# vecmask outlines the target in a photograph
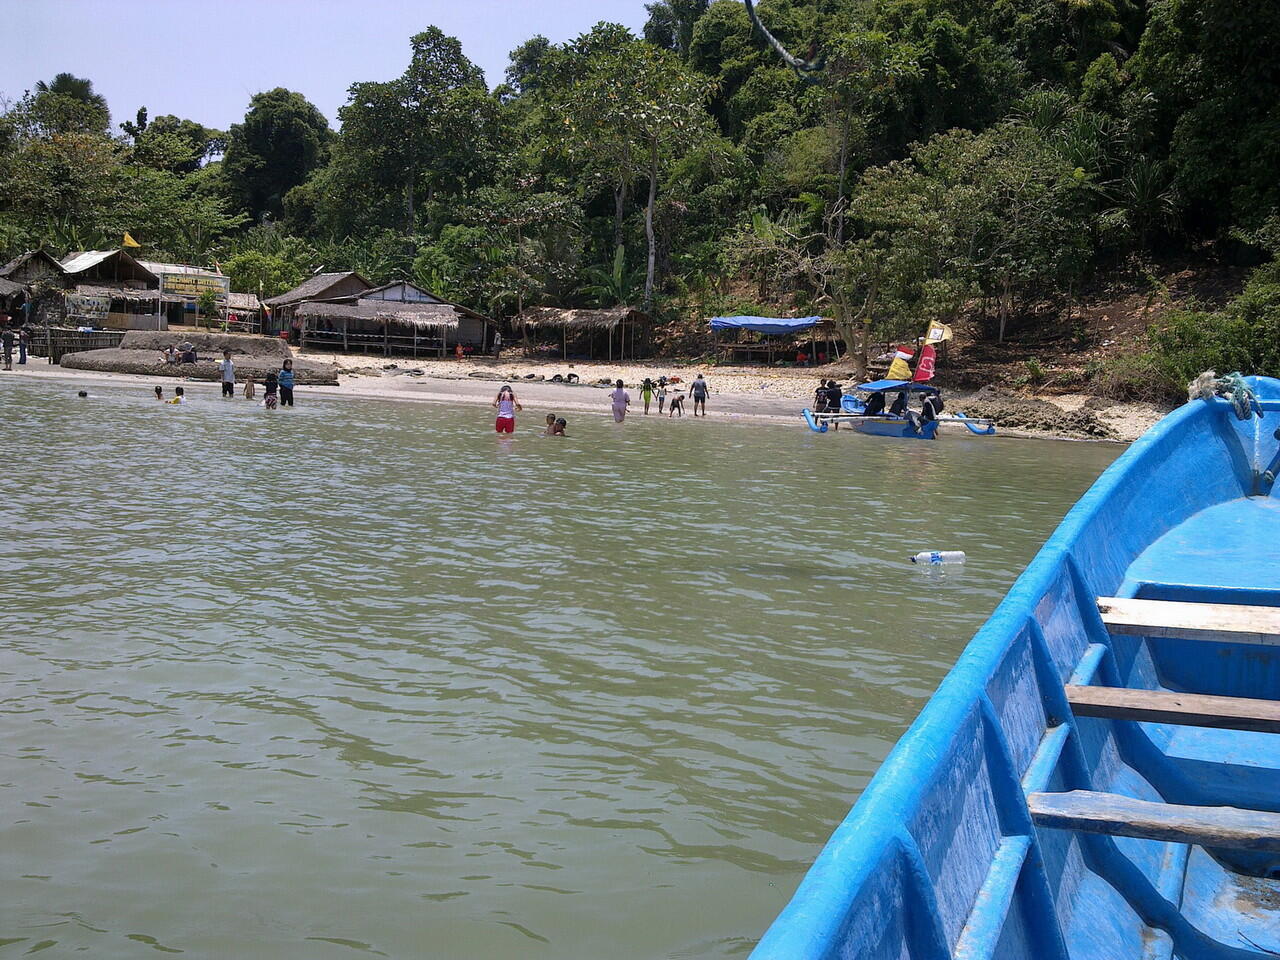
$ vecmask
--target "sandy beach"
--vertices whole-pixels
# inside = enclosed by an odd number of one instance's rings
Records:
[[[798,412],[811,402],[813,390],[822,376],[847,380],[847,372],[839,370],[682,365],[664,361],[621,363],[544,362],[514,358],[471,360],[424,360],[340,355],[298,350],[298,358],[333,363],[341,369],[338,386],[300,386],[299,396],[315,395],[477,405],[488,405],[503,382],[513,385],[528,415],[541,416],[548,412],[608,417],[610,406],[604,381],[624,380],[632,396],[631,416],[643,416],[638,385],[644,377],[680,377],[685,387],[700,371],[711,385],[707,422],[760,421],[806,428]],[[1150,404],[1101,404],[1086,395],[1063,395],[1025,400],[1038,406],[1046,402],[1070,418],[1086,410],[1112,434],[1105,439],[1132,442],[1165,412]],[[67,369],[35,358],[33,363],[0,374],[0,378],[49,379],[153,385],[154,378],[142,375]],[[1018,417],[1018,426],[1000,425],[1001,436],[1099,440],[1071,429],[1055,428],[1051,416],[1043,429],[1022,424],[1042,417]],[[966,410],[966,401],[975,406],[983,401],[970,391],[947,391],[948,411]],[[216,394],[219,386],[206,380],[191,380],[187,386],[189,395]],[[579,383],[554,382],[552,376],[578,375]],[[1025,402],[1015,394],[1002,399],[1016,404]],[[686,401],[685,421],[691,421],[691,405]],[[649,416],[657,416],[655,401]]]

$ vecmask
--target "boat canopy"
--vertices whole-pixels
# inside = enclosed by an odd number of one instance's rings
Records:
[[[872,393],[901,391],[936,394],[940,390],[931,384],[900,380],[879,380],[858,385],[855,389]]]
[[[734,316],[732,317],[713,317],[710,321],[710,329],[741,329],[770,334],[781,334],[794,333],[814,327],[821,321],[821,317],[815,316],[796,318],[772,318],[749,316]]]

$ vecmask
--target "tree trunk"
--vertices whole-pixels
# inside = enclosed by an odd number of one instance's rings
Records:
[[[839,157],[838,180],[838,190],[835,209],[835,240],[837,244],[843,243],[844,214],[843,209],[843,202],[845,197],[847,168],[849,129],[851,121],[846,113],[841,130],[841,140]]]
[[[411,167],[408,172],[408,176],[406,188],[406,208],[407,218],[406,233],[413,233],[415,221],[415,172]]]
[[[644,308],[647,312],[652,304],[654,285],[655,261],[656,248],[653,224],[653,220],[656,201],[658,166],[658,144],[656,138],[650,141],[650,169],[648,201],[646,208],[645,224],[647,247],[647,267],[644,297]]]
[[[621,168],[619,172],[619,180],[614,190],[615,198],[615,209],[614,242],[615,249],[624,245],[623,222],[626,202],[629,193],[630,173],[630,165],[629,148],[624,148]]]

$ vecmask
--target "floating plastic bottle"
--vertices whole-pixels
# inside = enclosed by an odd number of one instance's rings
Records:
[[[915,564],[935,565],[949,563],[963,563],[967,557],[963,551],[923,551],[911,557],[911,562]]]

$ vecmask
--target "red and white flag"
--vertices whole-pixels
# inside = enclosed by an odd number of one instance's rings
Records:
[[[931,344],[927,344],[922,348],[920,359],[913,378],[914,382],[924,382],[933,378],[935,370],[935,347]]]
[[[909,363],[915,354],[910,346],[898,346],[895,351],[894,358],[886,374],[886,379],[909,381],[912,375]]]

